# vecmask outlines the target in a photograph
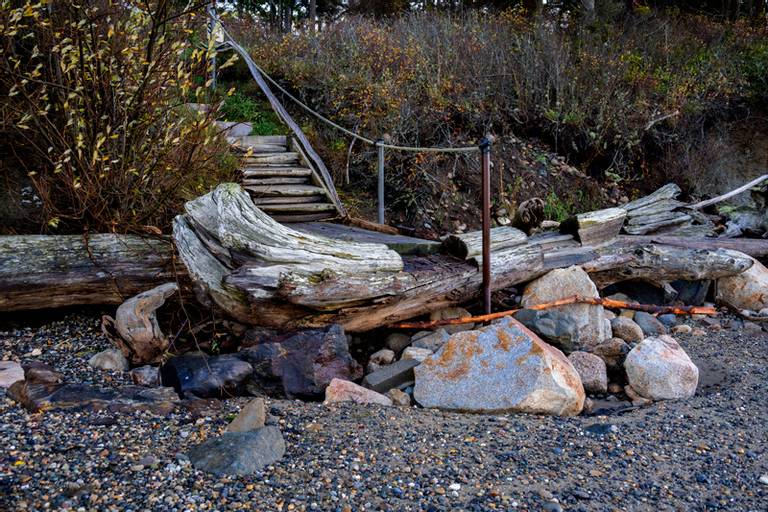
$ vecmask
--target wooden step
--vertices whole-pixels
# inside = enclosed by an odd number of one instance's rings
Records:
[[[338,216],[335,212],[331,213],[300,214],[291,215],[289,214],[275,215],[270,215],[274,220],[281,223],[289,223],[312,222],[331,219]]]
[[[227,142],[231,144],[235,144],[247,146],[250,145],[256,145],[271,144],[287,146],[287,137],[283,135],[267,136],[250,136],[232,137],[227,137]]]
[[[323,188],[311,185],[275,185],[255,186],[252,185],[243,187],[258,197],[294,196],[325,195],[325,192]]]
[[[299,167],[284,167],[247,167],[242,169],[242,171],[244,178],[267,177],[306,177],[311,176],[312,172],[309,168]]]
[[[291,164],[299,162],[299,155],[295,152],[284,152],[280,153],[267,153],[255,154],[244,159],[247,166],[250,166],[264,164]]]
[[[318,213],[322,212],[335,211],[335,205],[330,203],[318,202],[316,203],[298,203],[270,204],[260,205],[259,208],[268,213],[272,212],[309,213]]]
[[[298,196],[260,197],[251,198],[256,206],[274,204],[307,203],[324,202],[327,198],[321,195],[314,195],[310,196]]]
[[[307,177],[281,177],[255,178],[251,177],[243,180],[243,185],[249,186],[252,185],[256,186],[263,185],[299,184],[308,184]]]
[[[236,151],[236,152],[245,153],[250,150],[252,154],[279,153],[287,151],[287,147],[280,145],[273,145],[264,144],[260,145],[240,145],[232,146],[232,149]]]

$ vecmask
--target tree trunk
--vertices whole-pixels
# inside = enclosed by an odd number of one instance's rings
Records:
[[[166,282],[176,280],[175,270],[185,271],[175,260],[172,243],[166,239],[124,235],[98,234],[86,239],[78,235],[50,236],[0,236],[0,311],[52,308],[74,305],[105,304],[120,304],[129,297]]]

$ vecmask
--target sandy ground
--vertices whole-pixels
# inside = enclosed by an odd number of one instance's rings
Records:
[[[286,457],[257,476],[232,478],[211,476],[193,469],[184,455],[189,447],[221,431],[247,398],[226,400],[220,408],[195,412],[186,410],[162,418],[143,413],[111,416],[104,413],[50,412],[31,415],[0,392],[0,510],[284,510],[715,510],[768,511],[768,484],[759,480],[768,473],[768,371],[768,334],[749,335],[728,330],[697,337],[681,337],[680,342],[699,366],[704,378],[696,397],[685,402],[662,402],[612,415],[560,418],[519,415],[492,416],[449,414],[424,409],[349,405],[327,407],[317,403],[267,400],[286,439]],[[97,330],[98,316],[77,314],[40,326],[17,329],[0,326],[0,359],[41,360],[64,372],[72,382],[127,383],[127,376],[90,369],[86,363],[91,353],[109,346]]]

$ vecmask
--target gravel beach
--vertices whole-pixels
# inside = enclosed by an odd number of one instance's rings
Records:
[[[248,477],[217,477],[193,469],[184,455],[190,447],[221,432],[248,398],[224,400],[222,405],[181,410],[163,418],[146,413],[123,414],[56,412],[30,413],[0,392],[0,510],[330,510],[724,510],[765,511],[768,504],[768,333],[749,334],[728,329],[699,336],[679,336],[680,343],[700,368],[702,379],[696,397],[686,401],[657,403],[612,414],[562,418],[519,415],[493,416],[451,414],[416,408],[323,404],[271,399],[266,402],[285,438],[286,457],[259,475]],[[45,362],[64,373],[69,381],[111,385],[128,384],[128,375],[91,369],[86,363],[92,354],[110,345],[99,331],[97,314],[71,314],[41,326],[26,328],[0,325],[0,359]]]

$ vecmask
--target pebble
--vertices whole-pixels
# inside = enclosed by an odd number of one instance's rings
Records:
[[[768,478],[764,465],[766,425],[754,418],[768,417],[768,354],[765,350],[768,334],[727,331],[680,337],[680,344],[699,363],[704,378],[708,368],[727,368],[727,379],[714,387],[705,380],[691,400],[663,402],[609,416],[580,416],[569,418],[505,414],[493,415],[446,413],[411,407],[380,407],[343,403],[327,408],[318,403],[266,398],[267,407],[285,437],[286,455],[257,475],[236,478],[218,477],[195,469],[184,454],[194,446],[222,434],[228,423],[252,398],[234,398],[223,401],[221,410],[199,418],[183,408],[161,417],[145,413],[54,411],[34,416],[8,399],[0,399],[0,464],[8,475],[0,478],[0,510],[58,510],[67,507],[71,510],[249,510],[347,510],[649,510],[764,510]],[[71,315],[34,327],[0,327],[0,358],[29,362],[33,348],[41,348],[39,359],[65,375],[68,382],[98,383],[107,386],[131,384],[130,374],[109,374],[86,366],[89,354],[110,347],[99,331],[99,316]],[[587,431],[593,425],[607,433],[602,435]],[[550,486],[544,497],[532,489]],[[700,484],[696,475],[704,475],[708,481]],[[587,502],[576,492],[592,498]]]

